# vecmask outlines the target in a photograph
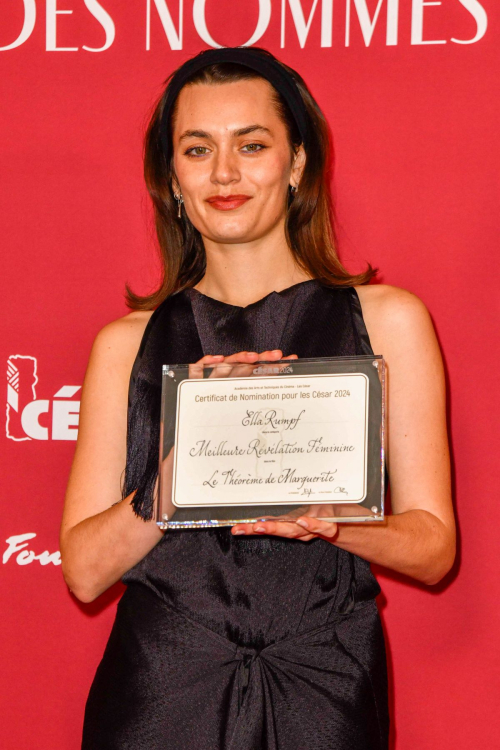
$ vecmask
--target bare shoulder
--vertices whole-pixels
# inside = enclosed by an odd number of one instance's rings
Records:
[[[355,286],[361,304],[363,316],[373,348],[376,354],[386,352],[395,346],[399,349],[406,344],[413,347],[435,337],[434,327],[428,309],[422,300],[414,293],[402,288],[386,284]]]
[[[105,360],[109,366],[129,371],[137,354],[142,338],[153,311],[134,311],[105,325],[97,334],[92,348],[91,359]]]
[[[420,298],[414,293],[402,288],[386,284],[369,284],[371,285],[354,286],[357,292],[363,309],[363,315],[366,309],[367,314],[373,315],[393,321],[396,318],[404,317],[413,318],[428,314],[427,308]]]

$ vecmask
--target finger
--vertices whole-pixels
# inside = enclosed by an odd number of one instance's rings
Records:
[[[209,377],[215,378],[230,377],[240,377],[251,376],[253,374],[253,365],[258,361],[263,360],[274,361],[282,359],[298,359],[298,355],[294,354],[283,357],[280,349],[268,350],[259,353],[248,351],[241,351],[224,357],[219,367],[214,367]],[[232,367],[227,366],[232,364]]]
[[[224,357],[223,355],[206,355],[196,362],[188,365],[188,372],[189,378],[202,378],[203,374],[204,366],[210,366],[223,361]]]
[[[277,362],[277,370],[273,368],[273,372],[280,372],[285,369],[287,365],[278,363],[284,359],[296,359],[299,357],[295,354],[283,357],[282,350],[276,349],[278,350],[270,350],[264,351],[259,354],[259,361],[264,362]],[[268,368],[264,368],[259,372],[248,373],[264,376],[269,375]]]
[[[254,375],[254,367],[256,363],[265,360],[275,361],[281,359],[282,351],[278,349],[276,350],[268,350],[259,353],[255,352],[240,352],[230,356],[225,359],[224,365],[228,362],[234,362],[232,369],[226,373],[234,377],[242,377]]]
[[[335,538],[338,532],[338,524],[333,522],[325,521],[309,516],[301,516],[295,520],[295,523],[300,526],[308,532],[313,533],[324,538],[329,539]]]
[[[263,532],[255,531],[253,528],[253,524],[249,523],[250,524],[238,524],[232,527],[232,535],[250,535],[261,536],[266,533],[275,536],[281,536],[295,539],[299,541],[307,542],[316,537],[316,535],[311,533],[309,534],[304,532],[302,533],[296,530],[293,536],[290,536],[289,529],[284,533],[278,535],[277,530],[273,533],[269,531]]]
[[[212,377],[241,377],[247,375],[251,375],[252,373],[254,363],[259,360],[259,355],[257,352],[241,351],[225,357],[221,366],[217,368],[216,372],[211,374]]]
[[[214,369],[209,377],[240,377],[251,376],[253,373],[253,366],[257,361],[264,360],[274,361],[282,359],[297,359],[298,355],[294,354],[284,358],[280,349],[268,350],[259,353],[248,351],[241,351],[225,357],[221,366]],[[227,367],[230,363],[234,367]]]
[[[274,350],[267,350],[259,353],[259,360],[274,360],[282,358],[282,349],[276,349]]]
[[[258,521],[253,523],[245,523],[235,524],[232,528],[232,533],[235,535],[243,533],[260,535],[265,534],[273,535],[288,538],[301,538],[305,537],[312,538],[314,535],[292,522],[266,521]]]
[[[226,363],[224,362],[214,368],[209,377],[225,378],[226,377],[240,377],[251,376],[255,367],[255,363],[250,364],[234,363]]]
[[[243,351],[229,355],[224,358],[224,363],[248,363],[256,361],[259,357],[258,353],[254,351]]]

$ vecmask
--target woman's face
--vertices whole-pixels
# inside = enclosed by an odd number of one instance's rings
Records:
[[[286,214],[288,186],[298,184],[305,157],[302,146],[295,160],[291,153],[285,125],[279,117],[271,97],[273,89],[265,79],[249,79],[225,84],[195,84],[185,86],[179,94],[173,132],[175,180],[173,186],[175,194],[182,193],[186,212],[190,220],[203,237],[218,243],[245,243],[262,238],[283,222]]]

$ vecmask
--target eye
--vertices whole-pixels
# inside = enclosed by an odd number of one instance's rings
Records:
[[[191,156],[202,156],[206,154],[202,151],[204,150],[207,151],[207,147],[201,146],[196,146],[190,148],[185,151],[185,154]],[[192,152],[198,152],[196,153],[190,153]],[[201,151],[202,153],[199,152]]]
[[[251,150],[250,151],[246,153],[256,153],[256,152],[264,149],[268,147],[261,144],[255,143],[251,143],[249,144],[245,144],[247,145],[242,148],[248,148]]]

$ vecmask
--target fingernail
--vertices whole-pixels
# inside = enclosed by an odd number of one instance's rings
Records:
[[[231,533],[233,533],[233,535],[241,535],[245,533],[245,531],[243,530],[235,530]]]
[[[302,527],[307,528],[305,529],[309,528],[309,524],[304,520],[303,519],[299,519],[295,522]]]
[[[265,528],[261,526],[254,526],[254,531],[257,532],[265,532]]]
[[[276,350],[272,350],[272,353],[279,353],[282,351],[278,349],[274,349]]]

